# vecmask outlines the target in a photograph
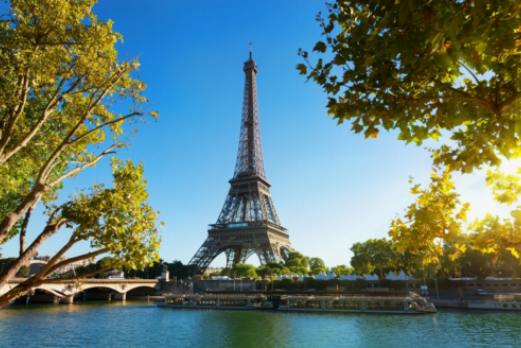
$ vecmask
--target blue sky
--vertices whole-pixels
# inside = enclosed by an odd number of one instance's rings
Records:
[[[147,83],[150,108],[160,112],[160,118],[144,125],[121,156],[144,163],[149,186],[151,204],[160,211],[163,222],[161,256],[168,261],[176,259],[187,262],[206,237],[207,225],[215,222],[225,198],[234,167],[239,134],[243,83],[242,63],[247,59],[249,41],[253,43],[254,57],[259,67],[258,91],[263,149],[267,176],[272,185],[272,195],[282,223],[289,231],[293,247],[307,255],[322,257],[328,265],[348,264],[352,242],[385,236],[391,219],[401,212],[412,199],[408,191],[408,177],[413,176],[417,181],[426,182],[432,164],[425,149],[397,141],[395,134],[384,134],[376,140],[366,140],[352,133],[347,125],[339,126],[327,116],[325,109],[326,97],[320,89],[297,73],[295,67],[300,61],[296,51],[301,47],[309,50],[320,37],[320,28],[313,18],[323,7],[322,1],[287,0],[235,1],[100,0],[94,10],[100,18],[114,20],[114,29],[125,37],[119,48],[122,59],[139,58],[141,65],[138,77]],[[474,208],[472,216],[478,216],[486,210],[497,210],[479,175],[456,179],[463,198],[470,201]],[[109,177],[108,161],[68,182],[64,190],[65,195]],[[48,254],[56,250],[66,236],[65,231],[45,244],[40,254]],[[2,248],[3,255],[14,255],[17,251],[16,241],[11,241]],[[40,229],[44,219],[36,217],[29,227],[32,236]]]

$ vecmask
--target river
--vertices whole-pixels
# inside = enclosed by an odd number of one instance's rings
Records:
[[[521,314],[509,313],[442,311],[433,315],[322,314],[307,314],[245,311],[179,310],[159,308],[155,305],[129,302],[108,304],[36,305],[11,307],[0,311],[0,347],[68,347],[137,347],[141,348],[160,347],[350,347],[521,347]]]

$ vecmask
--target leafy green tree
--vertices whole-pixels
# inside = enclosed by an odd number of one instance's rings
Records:
[[[230,275],[234,278],[244,278],[253,279],[257,278],[257,274],[255,266],[249,264],[238,263],[234,265],[230,271]]]
[[[493,261],[490,254],[484,254],[477,250],[472,248],[468,248],[458,260],[460,271],[460,275],[463,277],[475,277],[484,278],[494,274],[493,266],[492,265]]]
[[[163,260],[159,260],[152,263],[152,265],[146,266],[142,269],[133,269],[125,270],[125,274],[127,277],[136,278],[151,279],[155,279],[161,276],[166,266]]]
[[[195,271],[195,266],[189,265],[185,265],[180,261],[172,261],[174,262],[168,264],[168,269],[170,273],[170,275],[177,278],[178,279],[185,279],[190,277],[194,275],[196,270]]]
[[[397,251],[402,254],[407,254],[412,258],[417,258],[424,269],[439,269],[445,246],[452,243],[453,251],[450,257],[456,259],[466,247],[462,244],[458,244],[457,240],[461,235],[469,205],[460,201],[449,171],[437,169],[432,172],[430,184],[425,189],[417,184],[412,186],[411,193],[416,196],[416,201],[407,207],[403,218],[398,218],[392,221],[389,233]]]
[[[380,239],[369,239],[368,241],[360,243],[354,243],[350,250],[354,253],[351,259],[351,265],[357,274],[371,274],[376,273],[380,279],[384,279],[388,272],[396,269],[396,254],[393,248],[392,242],[387,239],[384,238]]]
[[[354,270],[352,268],[345,265],[338,265],[331,268],[331,272],[332,272],[337,276],[345,275],[349,275],[353,274]]]
[[[315,275],[328,272],[326,266],[324,262],[321,258],[317,257],[311,257],[313,258],[309,258],[310,272],[310,274]]]
[[[519,156],[521,149],[520,107],[521,103],[521,43],[519,35],[521,24],[521,9],[517,0],[485,1],[451,1],[337,0],[328,6],[327,16],[318,18],[322,31],[323,39],[314,45],[314,60],[307,51],[300,50],[305,63],[297,65],[298,70],[323,88],[329,97],[327,106],[330,114],[339,123],[350,122],[353,132],[364,134],[368,138],[375,138],[381,130],[397,130],[401,140],[418,144],[430,139],[442,141],[441,145],[434,153],[435,162],[448,164],[450,168],[467,172],[484,164],[498,165],[502,157],[511,158]]]
[[[61,1],[57,0],[8,1],[7,12],[0,15],[0,136],[0,245],[18,233],[20,237],[20,256],[9,268],[0,275],[0,286],[4,285],[38,250],[44,241],[65,227],[71,227],[71,237],[42,271],[0,299],[0,306],[51,274],[55,268],[82,258],[108,253],[113,256],[112,267],[141,268],[157,259],[156,213],[146,203],[147,195],[141,167],[130,163],[113,163],[114,189],[95,184],[89,192],[81,193],[59,206],[54,205],[64,181],[93,166],[125,145],[122,136],[132,123],[146,114],[142,109],[146,99],[141,95],[146,85],[132,77],[132,72],[138,68],[138,62],[119,62],[116,47],[122,36],[112,30],[112,21],[100,21],[91,11],[96,0]],[[43,202],[47,205],[48,222],[39,235],[26,247],[26,229],[33,209]],[[64,253],[81,240],[90,242],[94,252],[63,260]],[[130,104],[132,108],[126,113],[115,112]]]
[[[141,269],[159,260],[158,250],[159,242],[156,224],[157,214],[146,202],[148,197],[145,181],[142,176],[143,166],[136,166],[130,162],[124,163],[114,161],[113,169],[114,173],[114,187],[108,189],[102,185],[96,185],[88,192],[78,194],[70,201],[53,209],[49,213],[49,218],[46,229],[33,243],[29,248],[37,244],[41,244],[41,240],[65,226],[69,227],[72,231],[68,240],[50,260],[33,276],[0,297],[0,305],[3,305],[43,282],[58,269],[70,263],[93,258],[102,255],[110,255],[105,264],[105,269]],[[0,277],[0,281],[5,282],[14,276],[19,269],[28,262],[26,257],[17,258]],[[80,242],[87,242],[95,250],[69,258],[64,258],[65,254],[75,245]]]
[[[290,273],[295,274],[302,275],[306,275],[310,272],[310,268],[309,259],[305,256],[298,252],[293,251],[288,253],[288,257],[285,261],[285,266],[289,269]]]
[[[513,211],[510,218],[501,219],[495,216],[488,215],[481,219],[474,222],[470,227],[471,232],[470,237],[470,247],[489,257],[494,275],[516,275],[520,273],[521,269],[521,208]]]
[[[272,262],[262,265],[260,265],[256,270],[258,275],[264,278],[268,278],[280,275],[289,274],[290,272],[288,268],[282,263]]]

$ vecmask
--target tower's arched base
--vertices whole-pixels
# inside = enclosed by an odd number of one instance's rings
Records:
[[[291,247],[288,235],[283,227],[267,222],[263,223],[255,222],[257,223],[250,223],[222,225],[212,225],[208,232],[208,237],[189,263],[192,265],[197,266],[198,272],[203,273],[213,260],[220,254],[224,252],[226,255],[226,267],[230,268],[237,263],[243,263],[253,254],[257,254],[261,264],[283,261]]]

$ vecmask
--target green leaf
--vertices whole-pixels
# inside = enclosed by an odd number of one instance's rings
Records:
[[[324,53],[325,52],[327,48],[325,43],[321,41],[318,41],[315,45],[313,49],[313,51]]]
[[[301,75],[306,75],[307,71],[307,69],[306,65],[301,63],[297,65],[297,69]]]

